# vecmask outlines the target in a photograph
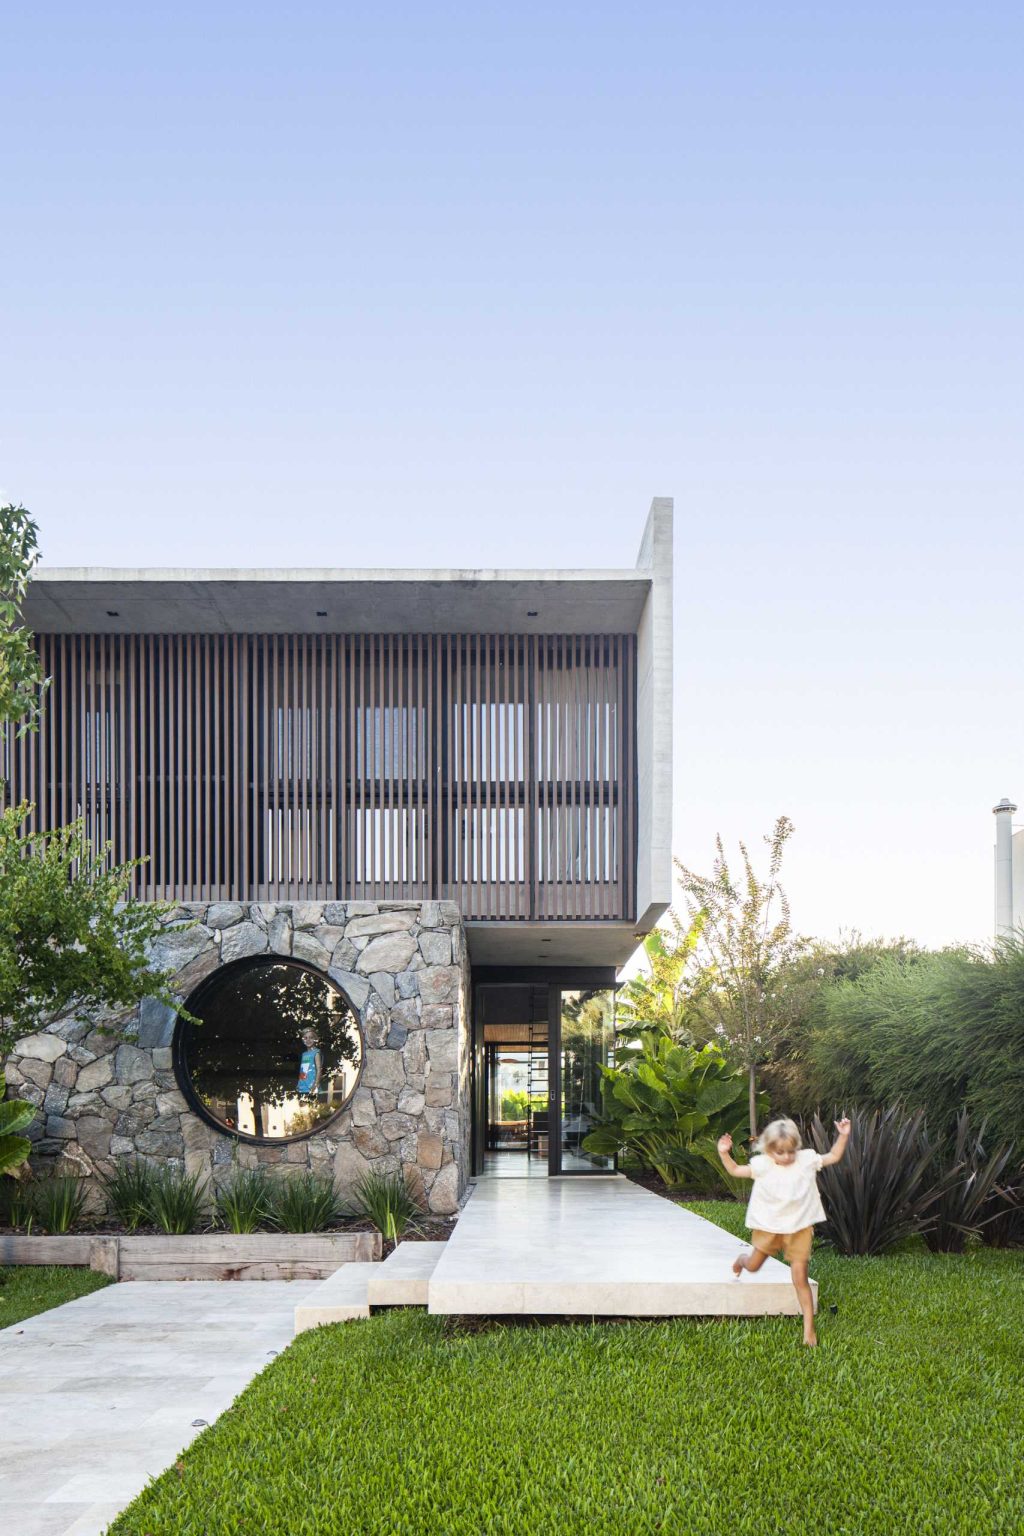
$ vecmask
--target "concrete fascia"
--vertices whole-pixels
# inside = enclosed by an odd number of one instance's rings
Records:
[[[654,498],[638,555],[638,568],[650,577],[650,585],[637,632],[637,756],[638,806],[637,932],[649,932],[671,903],[673,888],[672,838],[673,718],[673,523],[674,507],[672,498]]]

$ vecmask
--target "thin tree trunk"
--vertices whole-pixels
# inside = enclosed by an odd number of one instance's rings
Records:
[[[748,1103],[751,1140],[757,1136],[756,1112],[756,1090],[755,1065],[751,1062],[748,1067],[748,1088],[749,1098]]]

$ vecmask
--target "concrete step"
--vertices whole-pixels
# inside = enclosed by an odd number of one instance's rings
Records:
[[[383,1267],[378,1262],[355,1262],[342,1265],[328,1278],[308,1293],[304,1301],[295,1308],[295,1334],[326,1324],[370,1317],[368,1286],[371,1277]]]
[[[709,1221],[620,1178],[481,1179],[428,1283],[428,1312],[435,1314],[626,1316],[746,1316],[799,1315],[799,1305],[787,1267],[770,1258],[758,1272],[735,1281],[730,1269],[735,1256],[750,1247]]]
[[[385,1305],[427,1305],[429,1281],[447,1246],[445,1242],[406,1241],[399,1244],[384,1262],[376,1267],[368,1282],[368,1299],[370,1306]]]

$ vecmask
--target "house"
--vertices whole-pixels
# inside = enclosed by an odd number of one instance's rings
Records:
[[[671,900],[672,501],[654,500],[633,570],[43,570],[32,583],[24,611],[52,681],[39,734],[4,738],[2,773],[10,796],[34,801],[32,827],[46,830],[82,816],[97,846],[110,842],[115,860],[138,859],[136,895],[169,906],[154,958],[173,969],[184,1014],[148,998],[117,1034],[72,1016],[18,1045],[7,1072],[12,1089],[40,1104],[35,1159],[102,1171],[121,1153],[175,1161],[218,1182],[236,1162],[331,1168],[343,1188],[371,1168],[404,1172],[433,1211],[452,1211],[473,1173],[590,1174],[607,1166],[583,1145],[613,1037],[615,975]]]

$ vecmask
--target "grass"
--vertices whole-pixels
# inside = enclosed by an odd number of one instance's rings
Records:
[[[50,1266],[0,1266],[0,1329],[97,1290],[110,1283],[108,1277],[93,1272],[86,1268]]]
[[[803,1349],[798,1319],[714,1320],[491,1327],[470,1333],[420,1313],[397,1311],[304,1334],[113,1524],[111,1536],[328,1536],[337,1531],[393,1536],[752,1536],[811,1529],[825,1536],[960,1536],[964,1532],[1019,1536],[1024,1526],[1024,1494],[1019,1478],[1024,1407],[1019,1341],[1024,1333],[1024,1254],[976,1249],[963,1256],[933,1255],[916,1244],[881,1258],[845,1259],[821,1249],[811,1263],[821,1288],[820,1348]],[[742,1206],[701,1202],[700,1213],[742,1232]]]

